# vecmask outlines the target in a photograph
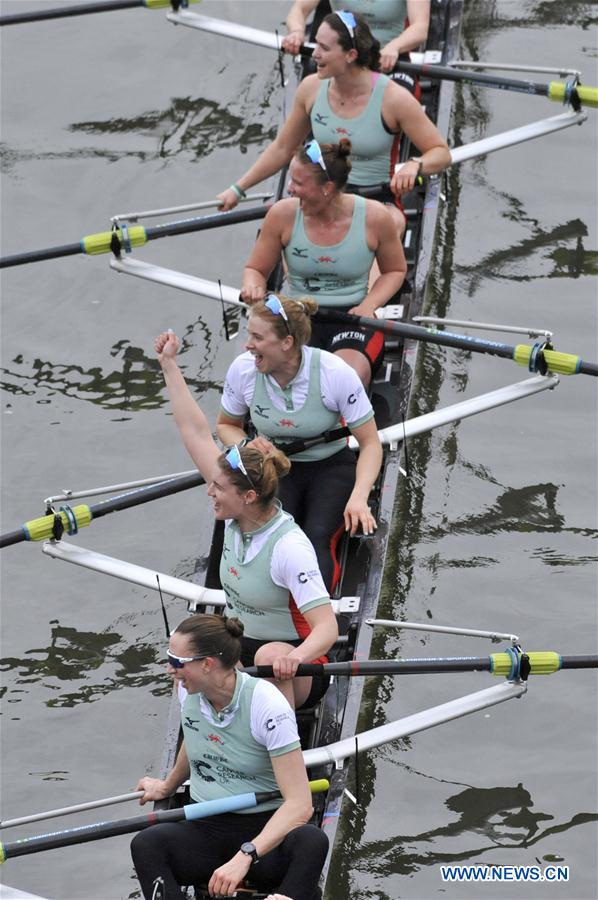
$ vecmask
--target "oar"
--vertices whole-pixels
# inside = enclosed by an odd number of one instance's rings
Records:
[[[155,499],[171,495],[205,483],[199,471],[188,475],[176,477],[150,486],[126,492],[118,496],[101,501],[91,506],[83,504],[73,507],[63,505],[58,513],[51,512],[41,517],[28,521],[18,529],[0,536],[0,549],[24,541],[40,541],[55,537],[59,539],[64,529],[71,535],[76,534],[79,528],[89,525],[91,521],[113,512],[126,509],[149,502]]]
[[[164,237],[212,229],[226,225],[243,223],[264,218],[272,204],[266,204],[262,206],[217,213],[207,216],[189,218],[147,227],[136,225],[128,227],[122,226],[113,230],[89,235],[74,243],[33,251],[28,251],[0,258],[0,268],[8,267],[80,254],[97,255],[111,251],[119,253],[127,248],[140,247],[152,240]]]
[[[118,255],[124,250],[143,245],[149,241],[158,238],[205,230],[231,224],[237,224],[264,218],[272,204],[266,204],[262,206],[217,213],[209,216],[191,218],[145,228],[139,225],[129,227],[124,225],[109,231],[90,235],[77,242],[34,251],[28,251],[0,258],[0,268],[15,266],[57,258],[81,254],[96,255],[112,251]],[[576,113],[569,111],[547,119],[525,125],[451,150],[451,165],[458,164],[567,128],[585,121],[586,114],[582,112]],[[376,195],[379,186],[370,186],[359,192],[364,196]],[[219,291],[214,299],[222,300]]]
[[[175,4],[169,0],[102,0],[102,2],[94,2],[83,4],[66,6],[52,9],[40,10],[0,16],[0,25],[8,25],[28,23],[45,20],[120,10],[139,7],[145,7],[150,9],[171,7],[178,8],[179,3]],[[201,2],[201,0],[188,0],[190,3]]]
[[[295,677],[333,675],[350,677],[380,675],[399,675],[487,671],[494,675],[510,678],[527,677],[528,674],[541,675],[551,674],[563,669],[598,668],[598,655],[563,656],[553,651],[534,651],[523,653],[514,649],[484,657],[416,658],[399,660],[366,660],[323,664],[319,663],[299,664]],[[243,669],[251,676],[273,678],[273,666],[259,665]]]
[[[543,96],[555,102],[570,103],[576,110],[582,105],[596,108],[598,104],[598,88],[586,86],[572,82],[568,83],[553,81],[548,84],[542,84],[520,79],[507,78],[499,76],[442,66],[404,62],[399,62],[396,68],[400,71],[411,74],[425,76],[433,79],[453,81],[539,96]]]
[[[583,362],[579,356],[558,352],[552,349],[548,343],[538,343],[532,346],[525,344],[515,346],[461,334],[424,328],[420,326],[388,320],[354,315],[330,308],[319,307],[315,320],[345,322],[381,331],[386,334],[402,336],[409,339],[482,353],[510,359],[534,372],[552,372],[563,375],[585,374],[598,377],[598,363]]]
[[[198,803],[194,803],[170,810],[159,810],[133,817],[112,821],[95,823],[74,828],[26,838],[10,843],[0,843],[0,864],[10,858],[139,831],[159,823],[187,820],[192,821],[211,816],[248,809],[281,797],[280,791],[269,791],[236,795]],[[330,784],[325,778],[309,782],[311,793],[327,791]]]
[[[85,802],[67,807],[50,810],[40,813],[30,815],[9,820],[0,821],[0,828],[5,828],[14,827],[51,818],[63,816],[128,801],[134,799],[138,799],[143,796],[144,791],[137,791],[124,794],[92,801]]]
[[[198,471],[182,475],[178,475],[137,489],[131,490],[93,505],[83,504],[72,507],[66,505],[60,507],[59,513],[50,512],[41,517],[25,522],[20,528],[0,535],[0,549],[25,541],[41,541],[60,536],[65,529],[69,535],[76,534],[79,529],[88,525],[94,520],[112,512],[124,510],[204,484],[205,481]],[[352,433],[348,427],[342,427],[309,439],[300,439],[279,445],[286,454],[292,456],[314,446],[335,441]],[[56,523],[58,517],[61,524]]]

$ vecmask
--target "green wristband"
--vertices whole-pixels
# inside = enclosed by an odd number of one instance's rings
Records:
[[[242,189],[236,184],[231,184],[230,188],[236,195],[239,200],[247,198],[246,192]]]

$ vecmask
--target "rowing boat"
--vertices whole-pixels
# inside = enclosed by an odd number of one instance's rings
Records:
[[[332,655],[338,661],[369,658],[374,630],[365,622],[375,618],[382,588],[385,561],[388,552],[395,498],[406,462],[403,441],[396,440],[386,447],[383,466],[371,500],[372,510],[379,524],[375,535],[342,541],[339,553],[342,574],[334,593],[341,638]],[[441,191],[441,179],[434,179],[408,197],[406,203],[408,218],[405,247],[409,269],[406,286],[393,309],[385,309],[388,316],[408,320],[420,315],[424,301],[427,274],[434,246]],[[364,678],[335,678],[318,707],[298,713],[302,744],[306,750],[356,740]],[[386,340],[385,364],[381,377],[372,385],[372,401],[379,430],[406,420],[417,362],[417,342],[391,338]],[[350,767],[346,757],[342,763],[320,762],[310,770],[314,777],[326,777],[331,781],[328,793],[315,801],[317,822],[329,837],[330,850],[322,876],[322,889],[326,895],[329,871],[334,857],[343,806],[347,802],[347,786]],[[462,8],[462,0],[445,0],[435,6],[426,51],[433,62],[447,62],[457,54]],[[427,113],[444,135],[448,132],[453,90],[451,84],[423,81],[423,102]],[[199,557],[206,559],[205,586],[212,589],[219,589],[218,568],[222,543],[222,528],[216,528],[208,545],[199,547]],[[167,740],[161,765],[162,777],[169,771],[175,760],[180,736],[177,727],[180,715],[178,698],[173,696]],[[407,159],[415,151],[404,140],[400,159]],[[191,603],[188,611],[203,611],[210,608],[201,603]]]
[[[359,544],[364,542],[358,542],[358,551],[361,555],[363,559],[367,551],[368,553],[368,548],[363,549]],[[397,477],[396,485],[395,486],[399,484],[400,480],[400,471]],[[385,506],[389,511],[392,505],[393,504],[389,503]],[[420,269],[422,273],[422,277],[424,277],[425,268]],[[392,489],[392,483],[390,480],[388,483]],[[395,450],[390,452],[397,454],[397,450]],[[358,686],[356,681],[356,690],[358,690]],[[388,521],[387,525],[390,526],[390,521]],[[348,579],[346,583],[349,583]],[[351,685],[351,689],[354,687]],[[414,353],[412,357],[413,359]],[[349,691],[346,692],[349,693]]]

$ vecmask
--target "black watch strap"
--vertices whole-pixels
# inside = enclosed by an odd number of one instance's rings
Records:
[[[240,848],[241,852],[248,856],[250,856],[254,864],[259,861],[259,857],[256,849],[253,843],[249,842],[244,842]]]

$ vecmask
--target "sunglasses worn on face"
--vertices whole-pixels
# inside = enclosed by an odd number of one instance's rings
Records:
[[[342,10],[335,13],[338,15],[349,34],[354,48],[355,46],[355,39],[354,30],[357,25],[356,19],[352,13],[347,11]]]
[[[168,662],[172,667],[176,669],[180,669],[184,667],[186,663],[194,661],[199,661],[206,658],[205,656],[185,657],[179,657],[173,654],[169,651],[167,651],[167,658]]]
[[[281,301],[276,295],[271,293],[267,295],[267,299],[265,301],[265,306],[275,315],[279,315],[283,320],[288,334],[290,335],[291,333],[289,321],[287,314]]]
[[[257,492],[257,490],[242,461],[240,451],[237,445],[235,445],[225,454],[225,458],[231,469],[241,471],[241,472],[247,480],[253,490]]]
[[[312,163],[319,165],[328,177],[328,172],[319,143],[314,139],[304,145],[304,149],[306,154]]]

